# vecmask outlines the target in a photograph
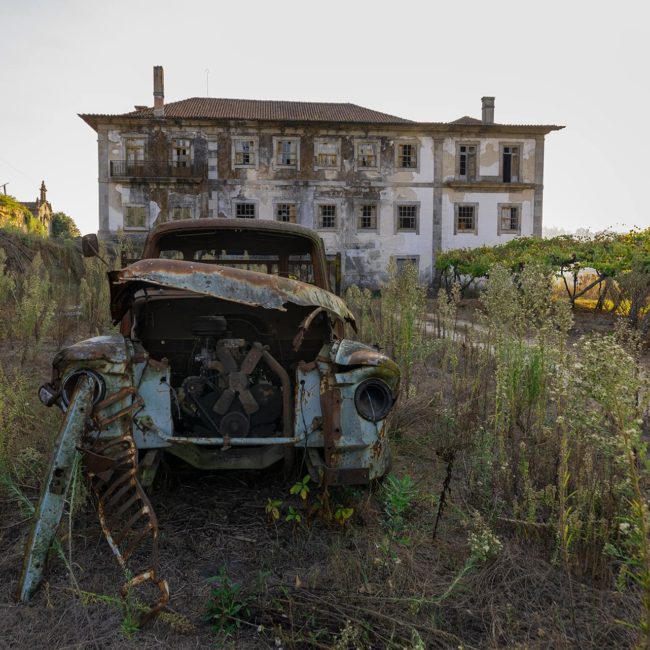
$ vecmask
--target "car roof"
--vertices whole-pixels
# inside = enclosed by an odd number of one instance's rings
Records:
[[[199,233],[203,231],[212,231],[216,230],[233,231],[241,230],[251,233],[255,232],[266,233],[291,234],[309,239],[318,247],[322,247],[322,240],[314,231],[301,225],[267,220],[231,218],[201,218],[199,219],[167,222],[157,225],[150,231],[145,244],[145,249],[163,236],[178,233]]]

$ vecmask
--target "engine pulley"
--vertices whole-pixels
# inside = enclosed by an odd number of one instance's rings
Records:
[[[231,411],[222,417],[220,423],[220,430],[223,437],[243,437],[247,436],[250,430],[250,422],[249,418],[246,414],[239,411]]]

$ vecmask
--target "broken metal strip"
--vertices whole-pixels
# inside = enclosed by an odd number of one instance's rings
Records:
[[[56,443],[54,455],[39,503],[34,514],[34,522],[26,550],[21,578],[19,584],[19,599],[25,603],[31,598],[41,579],[45,565],[46,557],[62,516],[77,448],[85,429],[87,420],[90,415],[95,387],[95,380],[87,374],[79,378]]]
[[[128,500],[124,502],[115,513],[114,516],[118,518],[124,514],[137,502],[138,498],[137,493],[134,493]]]
[[[151,559],[149,566],[129,580],[121,589],[122,596],[126,597],[130,589],[146,582],[153,582],[160,592],[158,600],[140,620],[141,625],[149,621],[169,602],[169,589],[167,583],[157,577],[158,557],[158,525],[152,506],[137,478],[137,452],[130,423],[124,420],[120,426],[123,432],[121,436],[106,440],[96,439],[87,443],[96,461],[104,461],[104,465],[109,468],[105,477],[89,472],[92,487],[97,499],[97,507],[101,526],[107,541],[120,566],[126,571],[129,558],[148,537],[151,543]],[[134,401],[128,410],[132,410],[145,403],[133,387],[125,387],[96,406],[94,413],[95,421],[104,422],[110,418],[101,418],[99,406],[108,407],[132,393]],[[114,534],[113,530],[126,515],[130,517],[120,528],[118,533]],[[148,518],[146,523],[138,528],[134,526],[144,518]],[[121,417],[120,413],[109,417],[115,419]],[[122,543],[127,547],[124,551],[119,550]],[[131,512],[135,506],[136,513]]]
[[[128,547],[122,553],[126,562],[142,541],[144,537],[148,533],[153,530],[153,524],[149,521],[143,528],[138,531],[133,539],[130,543]]]
[[[136,511],[136,512],[128,521],[124,527],[114,538],[115,543],[119,548],[130,532],[132,532],[136,523],[144,516],[148,514],[148,510],[145,505]],[[150,529],[147,525],[144,527]]]
[[[110,396],[98,404],[95,411],[97,413],[109,406],[122,400],[133,394],[133,403],[121,409],[117,412],[108,416],[103,417],[95,416],[95,421],[98,429],[101,430],[105,428],[110,424],[124,416],[129,414],[138,409],[144,406],[144,401],[139,395],[134,387],[125,387],[116,393]]]

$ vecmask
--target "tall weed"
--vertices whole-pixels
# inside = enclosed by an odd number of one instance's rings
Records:
[[[374,299],[372,293],[367,289],[362,290],[357,287],[350,287],[346,293],[346,300],[357,316],[358,322],[358,335],[361,340],[380,347],[400,365],[403,384],[408,395],[411,384],[411,376],[414,363],[425,356],[430,342],[425,332],[426,302],[426,288],[420,284],[418,270],[416,264],[407,264],[400,270],[392,259],[387,269],[388,280],[381,289],[380,299]]]
[[[53,321],[55,306],[52,287],[49,274],[44,267],[40,254],[36,254],[22,279],[14,286],[14,294],[16,303],[13,326],[13,336],[22,342],[22,363],[37,356],[45,339],[49,336]]]
[[[80,299],[82,320],[89,334],[94,335],[106,334],[111,330],[110,311],[110,294],[106,267],[98,258],[94,257],[85,260],[85,275],[80,284]],[[106,258],[106,251],[100,246],[102,257]]]

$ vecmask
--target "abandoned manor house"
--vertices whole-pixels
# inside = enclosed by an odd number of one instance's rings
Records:
[[[452,122],[416,122],[348,103],[328,103],[192,98],[165,104],[162,66],[154,66],[154,105],[120,115],[88,114],[79,116],[98,133],[99,238],[114,238],[118,230],[140,237],[162,221],[213,217],[275,220],[301,224],[318,231],[343,283],[376,286],[383,278],[389,261],[417,263],[422,281],[429,282],[433,277],[435,255],[438,250],[502,243],[516,236],[541,236],[545,135],[563,126],[497,124],[494,120],[494,97],[482,97],[482,119],[465,116]]]

